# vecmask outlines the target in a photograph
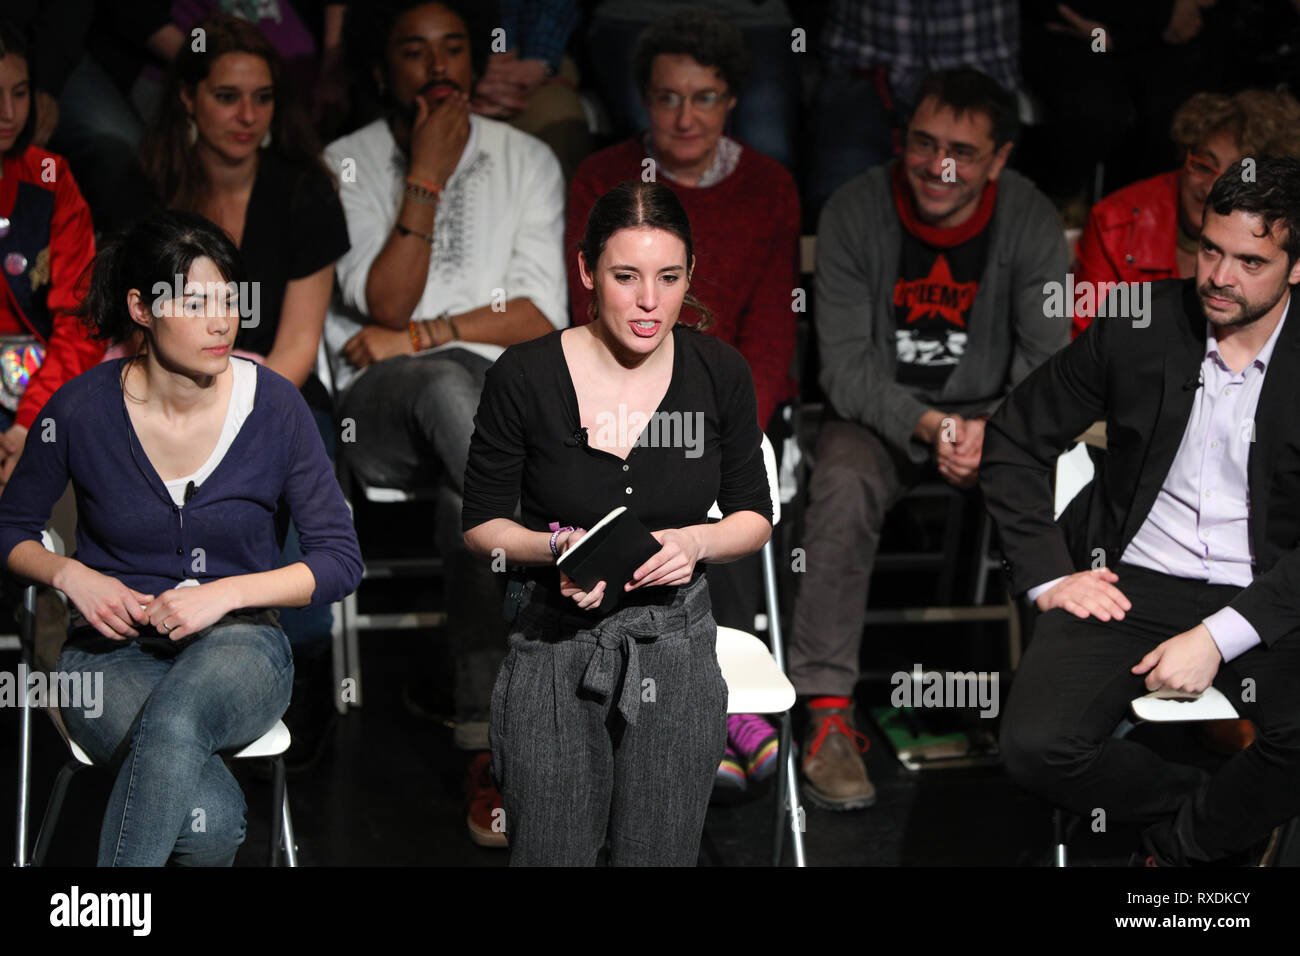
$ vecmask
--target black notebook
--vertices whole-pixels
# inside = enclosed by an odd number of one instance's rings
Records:
[[[606,613],[614,609],[625,594],[622,586],[632,580],[633,573],[662,547],[637,517],[625,507],[617,507],[603,518],[560,557],[557,563],[558,568],[585,591],[590,591],[602,580],[606,582],[604,597],[596,610]]]

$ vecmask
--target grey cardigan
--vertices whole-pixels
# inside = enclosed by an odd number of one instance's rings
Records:
[[[937,396],[899,385],[895,380],[895,310],[891,299],[898,270],[902,226],[890,190],[891,163],[862,172],[837,189],[825,206],[819,220],[815,285],[821,386],[833,408],[842,418],[866,425],[918,463],[928,456],[927,446],[911,435],[918,419],[931,407],[964,415],[990,414],[1008,390],[1069,341],[1070,315],[1054,317],[1046,315],[1044,283],[1064,282],[1069,256],[1058,214],[1048,199],[1026,178],[1004,167],[999,178],[988,257],[969,319],[966,352]]]

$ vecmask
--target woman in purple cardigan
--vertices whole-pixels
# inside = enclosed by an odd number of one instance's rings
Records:
[[[103,679],[102,708],[62,710],[71,736],[96,761],[118,772],[100,836],[99,865],[230,865],[244,837],[244,796],[220,756],[260,737],[285,713],[292,685],[292,658],[275,609],[336,601],[359,585],[362,564],[350,516],[311,415],[295,386],[271,370],[229,355],[240,321],[238,252],[219,229],[197,215],[169,212],[142,220],[97,256],[84,311],[98,338],[119,342],[138,326],[147,344],[141,355],[103,363],[60,387],[39,413],[27,448],[0,500],[0,549],[11,572],[65,592],[71,605],[70,633],[57,667],[71,682]],[[41,547],[40,532],[69,479],[74,486],[78,513],[76,558],[60,557]],[[291,515],[300,530],[304,559],[277,569],[285,523]]]

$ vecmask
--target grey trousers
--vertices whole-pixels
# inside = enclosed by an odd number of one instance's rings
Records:
[[[340,418],[355,420],[355,440],[347,451],[350,466],[360,478],[370,485],[404,488],[433,485],[442,476],[461,494],[475,414],[490,361],[464,348],[452,348],[431,356],[399,356],[376,363],[356,378],[340,399]]]
[[[851,422],[832,420],[823,423],[817,444],[805,520],[804,539],[806,566],[795,607],[789,657],[789,677],[800,695],[852,696],[858,678],[861,639],[865,622],[869,583],[887,512],[915,485],[922,481],[931,468],[911,462],[902,452],[889,446],[872,430]]]
[[[503,798],[512,865],[593,865],[608,840],[610,865],[695,866],[714,775],[725,749],[727,689],[716,658],[716,627],[710,611],[706,579],[679,588],[669,606],[625,606],[600,619],[527,599],[520,612],[492,695],[491,736],[493,769]]]
[[[501,614],[504,591],[503,575],[492,573],[489,563],[471,555],[465,547],[460,525],[464,477],[475,414],[490,361],[468,350],[455,347],[433,356],[401,356],[379,362],[354,381],[342,398],[340,416],[355,421],[355,442],[346,450],[349,466],[367,484],[398,488],[439,487],[434,538],[444,562],[444,589],[448,636],[456,661],[455,698],[458,738],[467,749],[486,749],[486,726],[493,678],[502,660],[507,629]]]

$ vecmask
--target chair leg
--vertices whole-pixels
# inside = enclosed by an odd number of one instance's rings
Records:
[[[356,593],[355,591],[345,597],[343,603],[345,658],[347,662],[347,677],[351,680],[352,706],[359,708],[362,704],[361,667],[357,622],[358,612]]]
[[[790,750],[791,737],[789,723],[789,712],[781,716],[779,735],[779,767],[776,780],[774,803],[775,812],[772,866],[777,867],[781,865],[784,844],[786,797],[789,782],[787,760]]]
[[[27,850],[31,772],[31,707],[20,707],[19,742],[19,769],[15,847],[15,866],[22,867],[28,865]]]
[[[42,866],[50,846],[72,776],[84,766],[78,761],[73,759],[66,762],[57,775],[38,833],[32,860],[33,866]]]
[[[298,860],[296,843],[286,788],[282,796],[282,816],[283,820],[282,833],[283,847],[285,858],[285,866],[298,868]]]
[[[806,867],[803,837],[805,815],[799,798],[793,751],[791,715],[788,711],[781,715],[780,732],[779,770],[777,774],[773,858],[773,866],[780,866],[783,853],[785,828],[789,828],[791,833],[795,867]]]
[[[787,746],[785,757],[785,771],[788,779],[787,790],[787,798],[789,807],[791,835],[796,867],[803,868],[807,866],[805,855],[803,836],[806,824],[805,811],[801,804],[793,750],[793,746]],[[784,716],[786,736],[792,735],[792,723],[791,716],[788,711]]]
[[[347,713],[347,705],[342,694],[343,682],[347,674],[347,649],[345,637],[345,620],[344,601],[338,601],[332,606],[331,651],[334,686],[333,692],[335,709],[341,715]]]
[[[1056,808],[1053,812],[1053,840],[1054,844],[1053,867],[1064,868],[1068,867],[1068,858],[1066,826],[1063,810]]]
[[[272,758],[272,805],[269,829],[269,838],[270,848],[268,866],[275,867],[279,865],[281,856],[281,842],[284,823],[285,794],[286,788],[283,755]]]

